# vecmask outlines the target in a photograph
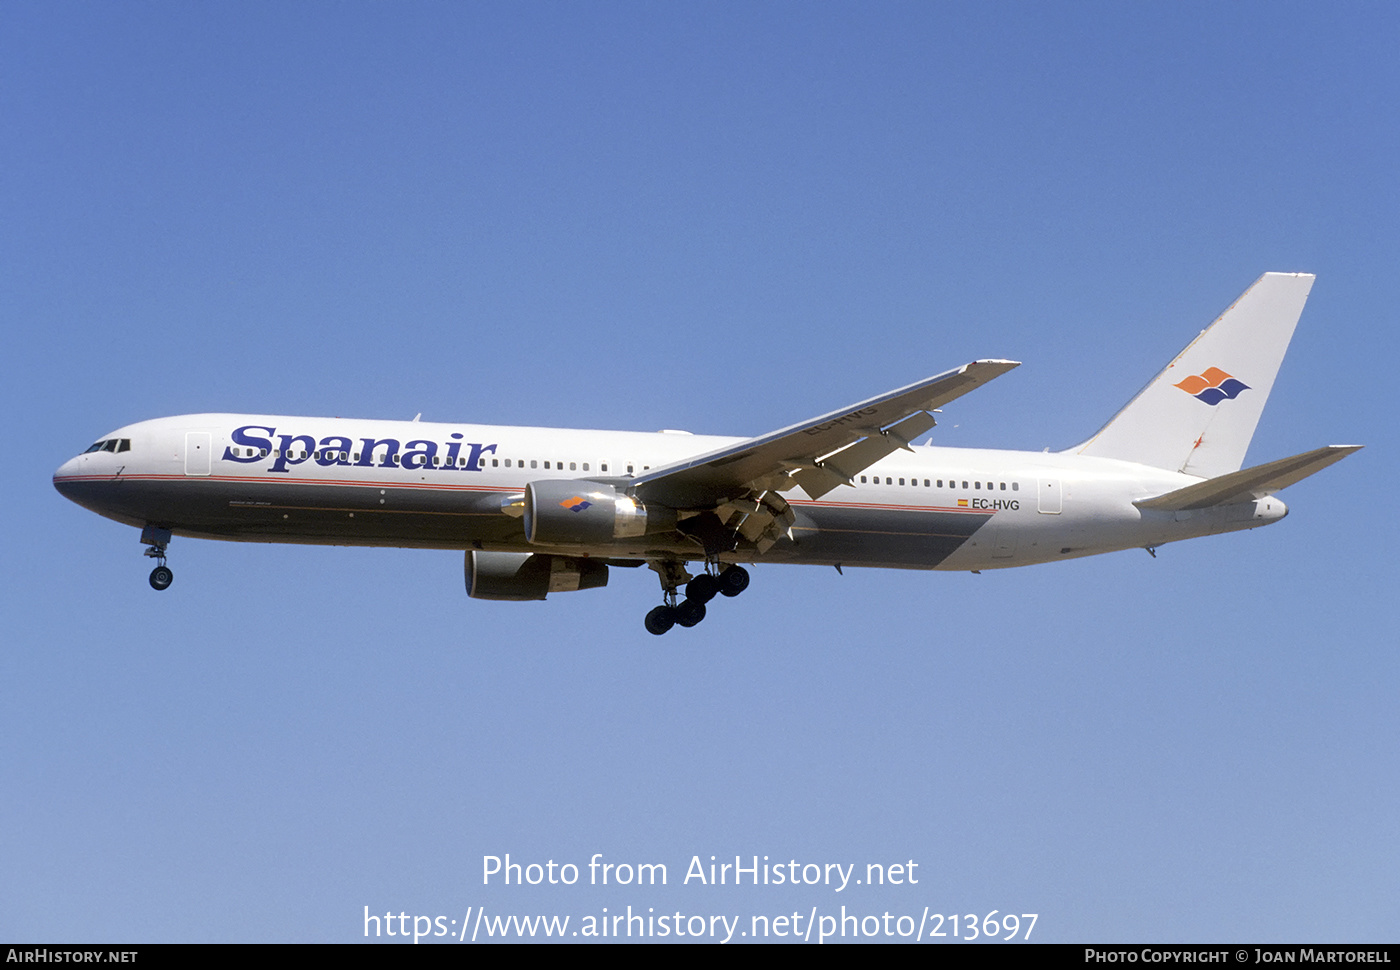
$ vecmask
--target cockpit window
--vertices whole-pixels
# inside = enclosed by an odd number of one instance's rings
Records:
[[[131,450],[131,439],[107,439],[95,443],[85,450],[84,454],[99,452],[125,452]]]

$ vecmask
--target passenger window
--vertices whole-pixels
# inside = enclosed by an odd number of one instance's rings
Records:
[[[867,476],[863,475],[859,477],[862,484],[867,483]]]
[[[492,467],[498,467],[499,465],[499,460],[493,458],[492,461]]]
[[[887,476],[885,480],[885,484],[889,485],[894,483],[893,482],[892,478]]]
[[[602,463],[600,466],[600,470],[604,472],[608,472],[608,467],[607,463]]]
[[[546,460],[543,463],[544,470],[545,469],[550,469],[551,465],[550,466],[550,461]]]
[[[962,481],[961,486],[964,490],[968,489],[969,485],[969,484],[966,480]]]
[[[268,456],[268,449],[260,449],[260,457],[264,457],[264,458]]]
[[[589,471],[589,463],[585,462],[584,464],[583,462],[583,470],[585,471]]]
[[[1006,489],[1006,484],[1007,483],[1003,482],[999,484],[999,490],[1005,491]]]
[[[905,483],[905,479],[901,477],[901,478],[898,479],[898,484],[902,487]]]
[[[574,462],[570,462],[569,467],[571,471],[576,470],[576,463]]]
[[[980,490],[983,484],[979,481],[973,483],[976,490]]]
[[[537,460],[531,460],[530,465],[531,469],[533,469],[537,468]]]
[[[1019,489],[1019,484],[1013,481],[1012,486],[1012,490],[1014,491],[1018,491]]]

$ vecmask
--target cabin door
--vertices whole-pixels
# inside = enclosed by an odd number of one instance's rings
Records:
[[[211,474],[212,460],[212,436],[210,432],[187,432],[185,438],[185,475],[190,476],[207,476]]]

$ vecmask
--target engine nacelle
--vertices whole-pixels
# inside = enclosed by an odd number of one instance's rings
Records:
[[[517,601],[545,599],[548,593],[605,587],[610,574],[606,563],[588,559],[552,555],[468,550],[465,557],[465,579],[468,595],[474,598]]]
[[[524,501],[524,523],[526,539],[533,544],[552,545],[605,545],[616,539],[633,537],[673,529],[677,522],[676,511],[662,507],[649,508],[610,485],[578,480],[533,481],[526,486]]]

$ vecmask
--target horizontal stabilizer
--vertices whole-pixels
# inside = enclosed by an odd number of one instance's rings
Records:
[[[1315,473],[1360,449],[1359,445],[1334,445],[1219,476],[1154,497],[1133,502],[1136,507],[1161,511],[1184,511],[1249,501],[1280,490]]]

